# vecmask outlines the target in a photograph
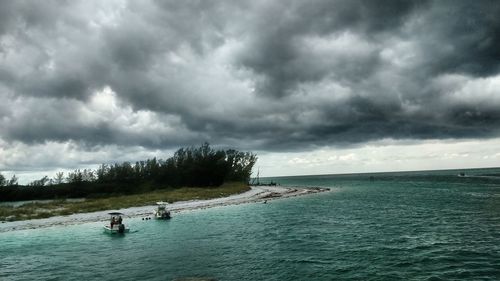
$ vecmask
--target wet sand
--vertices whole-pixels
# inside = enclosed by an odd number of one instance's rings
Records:
[[[181,201],[170,204],[167,207],[173,214],[188,210],[201,209],[222,206],[268,201],[276,199],[293,197],[316,193],[329,191],[331,189],[323,188],[299,188],[276,186],[252,186],[250,191],[226,197],[206,200],[199,200]],[[65,216],[56,216],[48,218],[0,223],[0,232],[27,229],[31,229],[61,225],[79,224],[88,222],[107,221],[109,217],[108,213],[112,211],[118,211],[124,213],[126,218],[151,216],[156,207],[155,205],[149,205],[147,206],[133,207],[117,210],[109,210],[86,213],[82,213]]]

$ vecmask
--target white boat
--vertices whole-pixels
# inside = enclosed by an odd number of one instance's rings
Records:
[[[169,203],[165,202],[157,202],[157,208],[154,213],[155,218],[158,219],[164,219],[162,220],[170,219],[171,217],[170,211],[167,210],[166,205]]]
[[[110,224],[104,225],[104,232],[110,234],[121,234],[129,232],[130,230],[126,225],[122,223],[122,216],[125,214],[118,212],[110,212],[112,213],[107,213],[111,216],[110,220]]]

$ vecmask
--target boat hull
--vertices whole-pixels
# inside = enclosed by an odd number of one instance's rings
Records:
[[[108,225],[107,225],[103,227],[105,233],[110,234],[120,234],[127,233],[131,230],[127,227],[126,227],[122,230],[121,231],[118,227],[114,227],[112,228]]]
[[[171,219],[171,216],[169,215],[163,215],[155,214],[155,219],[162,220],[166,220]]]
[[[171,216],[169,211],[155,211],[154,216],[155,219],[162,220],[166,220],[171,219]]]

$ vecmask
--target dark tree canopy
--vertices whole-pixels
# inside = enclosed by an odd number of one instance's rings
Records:
[[[6,181],[7,182],[4,176],[0,173],[0,186],[2,186],[6,185]]]
[[[26,186],[17,186],[17,177],[15,185],[8,185],[4,177],[0,173],[0,186],[5,185],[0,191],[0,201],[49,198],[86,197],[84,196],[114,193],[132,193],[161,188],[192,187],[210,187],[219,186],[225,182],[237,181],[246,183],[250,180],[251,171],[257,159],[256,155],[252,153],[233,150],[215,150],[206,143],[198,147],[191,147],[178,149],[173,156],[165,160],[155,158],[137,162],[133,164],[129,162],[124,162],[120,164],[103,164],[95,170],[87,169],[82,170],[78,169],[67,174],[65,178],[62,173],[57,173],[53,180],[47,177],[34,181]]]

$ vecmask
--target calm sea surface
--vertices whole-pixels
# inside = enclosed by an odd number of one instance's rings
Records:
[[[0,233],[0,280],[173,280],[185,277],[206,277],[225,280],[500,280],[500,169],[465,170],[467,177],[457,177],[459,171],[444,171],[274,178],[283,185],[332,187],[332,192],[272,201],[267,204],[258,203],[208,209],[179,213],[169,222],[128,219],[133,232],[123,237],[113,237],[102,233],[102,223],[90,223],[79,225]]]

